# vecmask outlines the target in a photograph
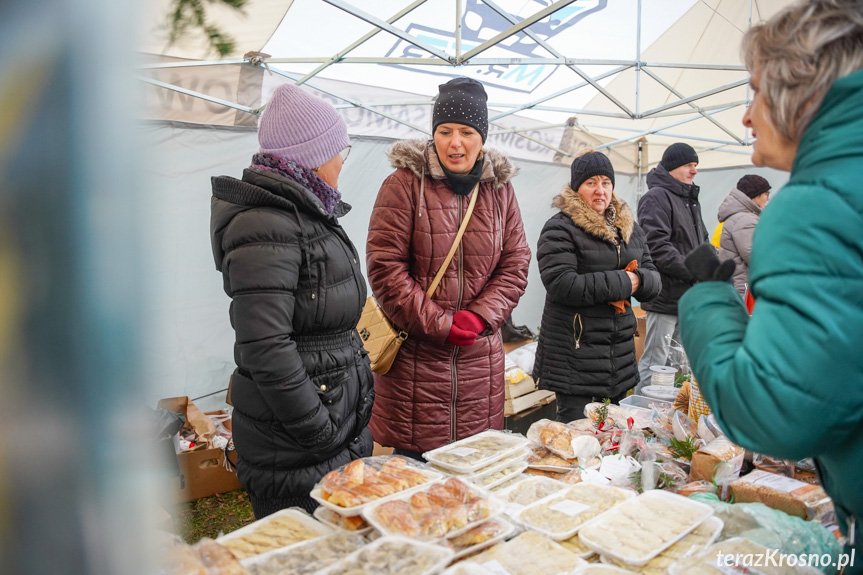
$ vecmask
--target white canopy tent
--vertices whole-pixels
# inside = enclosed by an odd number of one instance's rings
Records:
[[[203,35],[194,30],[172,45],[166,43],[167,31],[156,24],[168,13],[172,0],[159,0],[154,8],[141,73],[146,90],[145,129],[152,201],[142,216],[153,242],[147,254],[151,276],[148,344],[153,398],[183,394],[198,398],[225,388],[233,365],[233,333],[227,319],[227,300],[212,262],[208,237],[210,175],[239,175],[257,146],[254,126],[274,87],[286,81],[302,84],[337,107],[348,124],[354,148],[340,180],[341,192],[354,209],[342,222],[359,250],[363,253],[368,218],[380,183],[391,170],[384,153],[395,138],[428,138],[436,86],[454,76],[472,76],[486,84],[491,112],[488,145],[509,153],[521,170],[514,181],[530,244],[534,247],[544,221],[552,215],[551,200],[567,181],[572,155],[587,146],[607,151],[617,170],[616,194],[634,207],[643,187],[643,178],[672,141],[687,141],[699,151],[703,214],[709,229],[716,223],[716,207],[743,173],[761,173],[778,189],[787,176],[749,164],[751,138],[740,122],[748,97],[748,76],[739,59],[739,41],[748,26],[774,14],[787,0],[548,0],[395,0],[384,2],[369,0],[249,0],[242,13],[213,4],[206,21],[235,38],[234,52],[221,60],[209,60]],[[537,328],[545,295],[533,261],[528,290],[513,315],[515,322]]]

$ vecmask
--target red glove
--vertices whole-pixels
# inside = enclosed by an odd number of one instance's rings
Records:
[[[486,322],[476,313],[466,310],[463,310],[453,313],[453,324],[463,330],[470,331],[478,335],[486,330]]]
[[[474,344],[477,336],[476,333],[459,328],[454,322],[453,324],[447,338],[447,342],[456,346],[468,346]]]

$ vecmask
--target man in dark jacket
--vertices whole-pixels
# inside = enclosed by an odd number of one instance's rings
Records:
[[[658,166],[649,172],[646,178],[649,190],[638,203],[638,220],[646,235],[648,249],[661,278],[662,289],[658,297],[641,305],[647,313],[644,349],[638,367],[640,379],[636,392],[646,385],[650,385],[651,365],[666,365],[669,358],[671,339],[678,339],[679,329],[677,311],[678,299],[694,284],[694,279],[684,264],[684,258],[699,245],[708,241],[708,235],[702,218],[699,200],[699,187],[692,182],[697,172],[698,157],[696,151],[686,143],[679,142],[667,147]]]

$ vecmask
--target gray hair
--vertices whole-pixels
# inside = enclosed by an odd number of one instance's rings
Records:
[[[760,73],[759,91],[763,94],[769,107],[771,119],[779,133],[788,140],[799,142],[820,107],[824,97],[835,80],[863,68],[863,0],[802,0],[783,9],[766,22],[747,31],[742,41],[742,55],[747,69],[752,73]]]

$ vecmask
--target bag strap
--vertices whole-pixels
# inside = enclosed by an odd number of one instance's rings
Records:
[[[446,270],[454,255],[463,236],[473,211],[478,194],[479,182],[474,187],[471,193],[471,198],[466,212],[456,236],[448,254],[438,271],[433,281],[426,292],[427,296],[431,297],[441,281]]]

